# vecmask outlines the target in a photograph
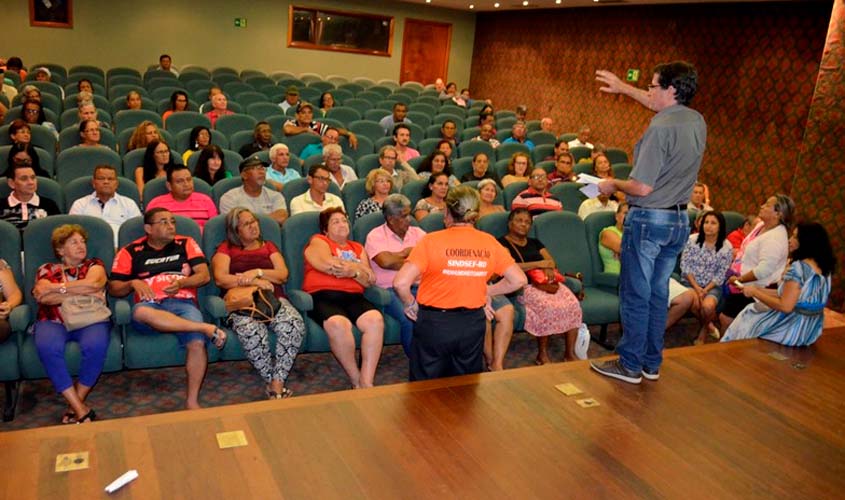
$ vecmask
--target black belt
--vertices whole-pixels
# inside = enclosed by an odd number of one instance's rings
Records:
[[[674,211],[681,210],[687,210],[687,205],[685,202],[684,204],[680,204],[667,207],[662,207],[658,208],[652,207],[646,207],[635,205],[630,205],[631,208],[636,208],[652,210],[670,210]]]
[[[419,304],[419,309],[424,310],[430,311],[445,312],[462,312],[477,311],[481,308],[468,308],[464,307],[450,308],[441,308],[429,306],[423,304]]]

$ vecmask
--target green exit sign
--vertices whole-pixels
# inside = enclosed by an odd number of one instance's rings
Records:
[[[245,18],[235,18],[234,21],[234,26],[237,28],[246,28],[247,26],[247,19]]]
[[[636,69],[628,69],[627,72],[627,78],[626,76],[627,81],[632,82],[637,82],[639,78],[640,71]]]

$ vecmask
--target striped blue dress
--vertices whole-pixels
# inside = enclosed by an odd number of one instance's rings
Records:
[[[745,307],[731,324],[722,338],[722,342],[752,338],[760,338],[789,346],[805,346],[814,343],[822,333],[823,323],[823,311],[829,295],[831,286],[830,276],[825,277],[815,273],[812,267],[803,261],[792,262],[785,274],[777,292],[782,293],[782,289],[786,281],[796,281],[802,289],[793,312],[789,314],[770,309],[756,302]]]

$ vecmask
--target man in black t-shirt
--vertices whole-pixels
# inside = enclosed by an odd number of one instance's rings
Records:
[[[219,349],[226,343],[226,333],[212,324],[205,323],[196,303],[196,288],[208,284],[210,277],[207,263],[198,244],[190,237],[176,235],[175,219],[172,213],[163,208],[153,208],[144,215],[144,228],[146,235],[119,250],[114,260],[108,292],[117,297],[123,297],[133,292],[132,322],[136,331],[148,334],[175,334],[187,351],[186,368],[188,385],[187,389],[186,408],[191,409],[200,407],[198,397],[207,366],[206,341],[210,339]]]

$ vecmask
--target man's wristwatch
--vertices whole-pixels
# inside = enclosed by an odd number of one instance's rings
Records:
[[[59,288],[59,293],[62,294],[66,294],[67,292],[67,288],[65,284],[62,284]]]
[[[259,268],[257,271],[257,278],[263,278],[264,274],[263,271],[264,270]]]

